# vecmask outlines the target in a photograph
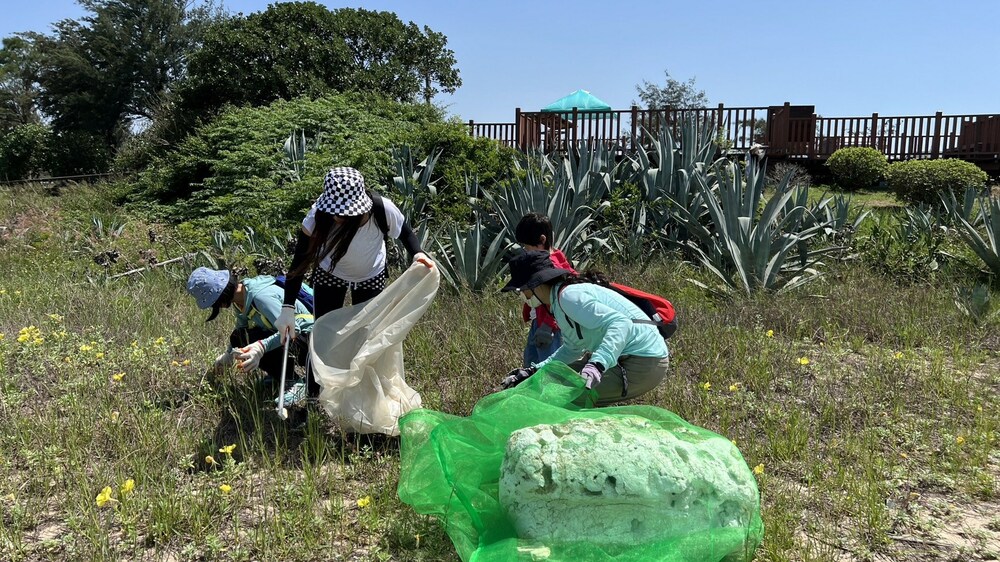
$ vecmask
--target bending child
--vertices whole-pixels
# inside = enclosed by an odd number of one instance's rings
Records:
[[[545,360],[557,350],[562,343],[562,334],[556,321],[546,307],[533,303],[524,303],[522,310],[523,320],[530,325],[527,341],[524,349],[522,367],[528,368]],[[551,247],[553,231],[549,217],[539,213],[530,213],[521,218],[515,229],[515,241],[526,251],[542,251],[547,252],[555,267],[576,273],[572,266],[561,250]]]

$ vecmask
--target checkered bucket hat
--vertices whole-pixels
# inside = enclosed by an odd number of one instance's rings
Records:
[[[324,191],[317,201],[316,206],[317,210],[338,216],[357,216],[368,212],[372,207],[372,200],[366,192],[363,175],[357,170],[349,167],[338,167],[330,170],[324,179]]]

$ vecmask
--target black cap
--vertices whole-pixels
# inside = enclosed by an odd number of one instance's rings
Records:
[[[551,260],[547,251],[529,251],[516,256],[508,262],[512,279],[502,288],[503,292],[531,289],[548,282],[572,274],[569,270],[556,268]]]

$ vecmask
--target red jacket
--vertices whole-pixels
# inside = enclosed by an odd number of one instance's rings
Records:
[[[559,331],[559,328],[555,320],[546,307],[542,306],[535,309],[535,314],[539,326],[543,325],[547,325],[554,331]],[[559,249],[550,250],[550,258],[556,268],[565,269],[575,274],[577,273],[565,256]],[[531,309],[526,303],[522,310],[522,317],[525,322],[529,322]]]

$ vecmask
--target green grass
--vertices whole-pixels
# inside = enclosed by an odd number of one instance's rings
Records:
[[[851,197],[852,203],[856,205],[871,209],[888,208],[900,208],[905,206],[905,202],[901,201],[891,191],[875,190],[866,190],[844,191],[834,186],[824,185],[820,185],[810,187],[809,201],[813,203],[817,202],[825,196],[832,196],[840,194]]]
[[[123,254],[113,273],[142,264],[141,250],[153,250],[162,260],[192,250],[169,229],[118,215],[95,191],[74,188],[57,199],[32,190],[0,196],[0,352],[0,560],[458,560],[439,522],[416,514],[395,496],[399,472],[397,440],[345,435],[314,413],[305,433],[291,432],[275,417],[266,396],[240,374],[210,375],[207,370],[228,332],[225,320],[207,324],[182,288],[190,264],[110,281],[92,255],[113,248]],[[672,373],[660,387],[642,399],[734,440],[751,466],[764,465],[760,480],[766,534],[757,559],[764,561],[867,559],[977,560],[997,553],[1000,528],[991,514],[959,545],[947,530],[975,523],[959,515],[981,510],[995,515],[1000,499],[1000,361],[1000,327],[996,320],[979,325],[960,313],[952,301],[954,287],[966,279],[944,271],[919,282],[882,276],[858,261],[830,265],[824,278],[793,293],[725,301],[709,298],[686,279],[709,280],[692,266],[662,259],[643,272],[611,269],[622,281],[669,296],[678,308],[681,328],[671,341]],[[519,361],[524,334],[517,300],[503,295],[456,295],[443,291],[405,343],[408,379],[428,407],[464,416]],[[95,232],[91,218],[126,225],[119,238]],[[100,508],[94,499],[109,485],[113,499]],[[37,328],[22,343],[18,334],[30,325]]]

